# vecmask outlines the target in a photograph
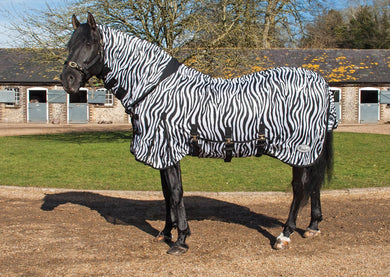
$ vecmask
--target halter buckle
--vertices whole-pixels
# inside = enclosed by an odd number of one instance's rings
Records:
[[[77,63],[73,61],[69,61],[68,64],[69,67],[77,69],[78,68],[78,64]]]

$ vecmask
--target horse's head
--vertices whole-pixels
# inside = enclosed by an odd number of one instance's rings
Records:
[[[101,75],[104,67],[103,51],[102,40],[94,18],[89,12],[87,23],[81,25],[75,15],[73,15],[72,20],[74,31],[68,44],[69,55],[65,63],[60,77],[65,91],[69,93],[77,93],[82,86],[93,76],[97,76]]]

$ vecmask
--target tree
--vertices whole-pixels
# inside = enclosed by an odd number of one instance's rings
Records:
[[[359,6],[339,11],[331,10],[316,19],[315,23],[306,25],[306,34],[301,41],[301,47],[328,48],[341,48],[364,49],[386,49],[390,48],[390,32],[389,9],[387,8],[389,4],[382,6],[384,8],[378,8],[378,2],[372,6]]]
[[[9,17],[22,19],[11,27],[19,32],[23,45],[30,47],[38,47],[55,48],[65,44],[71,32],[70,20],[71,14],[84,15],[91,10],[99,22],[113,26],[123,31],[145,39],[162,47],[171,52],[180,46],[210,48],[223,47],[259,48],[282,47],[287,43],[293,45],[297,34],[301,33],[302,25],[308,13],[317,10],[319,1],[289,0],[137,0],[64,0],[65,5],[58,7],[47,5],[47,9],[42,11],[33,11],[27,14],[12,13]]]
[[[345,38],[347,34],[347,26],[344,22],[344,17],[342,13],[338,11],[332,9],[318,17],[316,21],[312,24],[308,24],[306,27],[307,36],[306,34],[302,39],[300,46],[306,48],[343,48],[345,43]]]
[[[316,12],[321,6],[322,1],[315,1],[316,5],[312,1],[294,0],[226,0],[208,1],[204,0],[192,16],[199,23],[192,25],[196,27],[191,46],[195,44],[198,47],[226,47],[259,48],[284,47],[286,44],[293,45],[297,34],[301,33],[302,27],[308,13]]]
[[[369,49],[378,48],[379,35],[379,23],[377,18],[373,11],[369,7],[365,6],[361,6],[358,10],[355,16],[351,17],[349,21],[348,28],[348,35],[346,39],[346,48]]]
[[[171,52],[174,47],[181,46],[188,21],[187,19],[191,13],[195,1],[187,0],[128,0],[124,1],[106,0],[84,1],[85,3],[92,2],[88,6],[90,9],[95,11],[95,15],[99,18],[101,22],[109,25],[126,32],[147,40]]]
[[[255,7],[255,1],[251,0],[218,0],[216,1],[208,0],[198,1],[195,10],[191,15],[191,25],[189,25],[189,32],[191,35],[191,40],[187,43],[186,47],[209,48],[232,47],[253,47],[258,45],[259,39],[259,26],[257,26],[257,17]]]
[[[63,48],[68,40],[73,30],[70,23],[72,14],[76,14],[82,18],[86,15],[87,11],[92,10],[94,15],[100,23],[106,24],[154,43],[164,48],[169,51],[176,47],[181,45],[186,27],[188,15],[191,13],[191,6],[195,1],[189,0],[95,0],[65,0],[66,6],[58,7],[53,7],[48,4],[46,9],[42,11],[32,11],[27,14],[20,14],[16,11],[7,13],[9,17],[22,19],[10,25],[9,28],[16,31],[20,34],[18,43],[25,47],[34,48],[44,48],[48,49],[59,48]]]

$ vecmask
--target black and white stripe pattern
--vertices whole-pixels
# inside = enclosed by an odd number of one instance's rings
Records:
[[[323,147],[326,131],[334,129],[337,125],[333,97],[324,79],[314,72],[299,68],[276,68],[233,79],[212,78],[184,65],[180,66],[176,72],[159,83],[162,72],[171,59],[165,51],[147,42],[104,26],[99,26],[103,37],[105,64],[111,70],[105,78],[105,84],[114,78],[118,81],[113,88],[114,93],[121,89],[127,92],[121,103],[128,109],[144,92],[156,86],[154,90],[135,107],[134,111],[139,117],[139,134],[134,136],[131,149],[137,160],[158,169],[166,168],[173,165],[189,154],[191,124],[197,124],[199,137],[200,157],[225,158],[224,139],[227,128],[231,128],[234,145],[233,157],[246,157],[256,154],[256,140],[261,121],[265,124],[266,146],[265,153],[293,166],[306,166],[312,164],[319,156]]]

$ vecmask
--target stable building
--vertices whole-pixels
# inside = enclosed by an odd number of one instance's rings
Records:
[[[119,100],[117,100],[111,92],[98,86],[93,88],[82,88],[78,94],[70,95],[63,90],[59,77],[62,67],[60,62],[53,62],[45,63],[36,60],[36,53],[23,49],[0,49],[0,58],[2,61],[0,64],[0,122],[5,123],[50,123],[54,124],[91,123],[129,123],[129,118]]]
[[[390,50],[356,50],[334,49],[323,50],[317,49],[268,49],[264,50],[250,49],[218,49],[215,56],[222,55],[232,60],[245,61],[232,66],[228,61],[222,66],[216,67],[214,72],[204,72],[216,76],[233,77],[257,71],[280,66],[303,67],[314,71],[322,75],[328,82],[335,97],[336,107],[339,121],[343,124],[378,123],[390,122]],[[98,86],[94,88],[83,88],[80,94],[68,95],[62,88],[59,77],[62,67],[60,62],[44,63],[36,60],[36,53],[23,49],[0,49],[0,116],[0,122],[11,123],[50,123],[54,124],[91,123],[129,123],[129,118],[121,104],[110,92]]]

